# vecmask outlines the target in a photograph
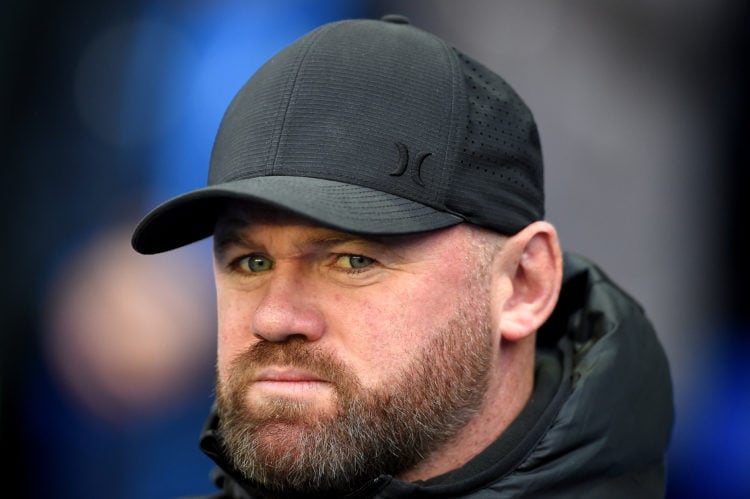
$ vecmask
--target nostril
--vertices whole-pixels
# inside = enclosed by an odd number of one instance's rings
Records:
[[[257,338],[268,341],[277,342],[285,341],[293,337],[300,337],[307,341],[314,341],[322,335],[325,328],[325,322],[317,306],[308,299],[301,298],[293,292],[268,294],[255,310],[252,320],[252,334]]]

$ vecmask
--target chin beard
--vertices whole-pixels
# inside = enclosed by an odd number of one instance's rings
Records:
[[[225,451],[238,471],[255,486],[280,494],[342,492],[355,490],[368,481],[382,474],[397,476],[413,468],[455,436],[476,414],[482,404],[487,387],[493,349],[487,307],[461,303],[453,319],[440,328],[404,370],[376,388],[363,388],[353,373],[333,355],[321,351],[300,337],[277,343],[259,342],[236,359],[226,387],[217,382],[217,397],[220,420],[219,430]],[[333,404],[336,409],[325,412],[301,402],[281,398],[253,405],[248,403],[246,391],[256,367],[271,364],[303,368],[329,381],[334,388]]]

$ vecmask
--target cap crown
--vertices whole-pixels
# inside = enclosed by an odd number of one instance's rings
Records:
[[[370,20],[348,20],[325,25],[294,42],[261,67],[236,96],[225,114],[214,145],[209,176],[209,186],[261,176],[298,176],[335,180],[393,194],[504,233],[513,233],[544,215],[542,163],[538,134],[530,111],[503,79],[435,36],[407,24]]]

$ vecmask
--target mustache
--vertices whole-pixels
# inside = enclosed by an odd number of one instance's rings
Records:
[[[252,345],[244,352],[235,358],[232,364],[232,384],[238,384],[245,385],[252,382],[259,370],[271,366],[289,367],[304,370],[332,384],[340,389],[350,390],[357,387],[358,383],[357,378],[348,366],[331,353],[323,350],[300,337],[292,337],[282,342],[275,342],[261,341]]]

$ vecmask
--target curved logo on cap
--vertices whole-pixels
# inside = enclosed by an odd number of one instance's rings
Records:
[[[421,168],[426,158],[432,154],[430,153],[421,153],[416,156],[413,161],[410,161],[410,157],[408,149],[406,145],[397,141],[395,144],[399,154],[399,160],[397,168],[390,172],[389,175],[402,177],[407,170],[411,170],[411,177],[414,182],[420,186],[424,186],[424,183],[421,177]]]

